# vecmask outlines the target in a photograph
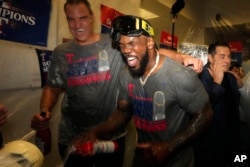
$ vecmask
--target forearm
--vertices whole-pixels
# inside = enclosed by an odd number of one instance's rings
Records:
[[[185,56],[189,56],[175,51],[174,50],[166,49],[161,49],[160,47],[159,52],[159,53],[164,55],[182,64],[184,59],[185,58],[187,57]]]
[[[98,138],[109,138],[115,134],[115,133],[120,131],[121,130],[125,129],[128,123],[131,118],[131,114],[117,110],[115,111],[114,111],[112,115],[104,122],[100,124],[93,129],[94,132]]]
[[[159,49],[159,53],[166,56],[183,65],[191,68],[197,73],[200,73],[202,71],[203,67],[203,63],[199,58],[195,58],[187,54],[182,53],[178,52],[168,49]]]
[[[195,115],[192,119],[188,127],[179,134],[173,138],[169,141],[168,141],[170,145],[170,151],[173,152],[174,152],[187,145],[191,144],[195,139],[198,136],[205,130],[208,128],[212,119],[212,110],[210,104],[211,103],[207,103],[203,110],[198,114]]]
[[[52,88],[48,86],[45,86],[43,90],[42,96],[40,102],[40,110],[43,111],[47,112],[51,112],[51,111],[56,103],[60,94],[62,93],[62,89],[60,88]]]

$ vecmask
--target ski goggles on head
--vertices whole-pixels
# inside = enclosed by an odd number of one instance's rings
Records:
[[[118,41],[120,37],[121,33],[122,35],[133,36],[138,36],[143,35],[150,36],[154,36],[154,31],[150,23],[143,19],[139,17],[135,16],[127,15],[123,15],[125,16],[119,16],[115,18],[112,22],[111,27],[111,33],[110,35],[113,40]]]

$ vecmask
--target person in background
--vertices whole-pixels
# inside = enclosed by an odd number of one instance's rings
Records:
[[[138,138],[138,143],[136,147],[133,163],[133,167],[153,167],[192,166],[193,162],[192,141],[208,127],[212,116],[212,112],[207,93],[196,74],[190,69],[181,65],[159,53],[154,41],[154,30],[150,23],[144,19],[136,16],[125,15],[116,17],[113,21],[111,35],[126,62],[127,66],[120,74],[119,83],[119,91],[117,107],[108,120],[94,127],[84,134],[80,140],[75,142],[84,142],[95,141],[124,129],[132,116],[137,130]],[[89,156],[89,152],[82,155]]]
[[[232,62],[231,64],[228,72],[231,72],[233,74],[237,81],[238,86],[240,89],[243,85],[242,78],[244,74],[243,75],[243,71],[241,65],[237,62]]]
[[[7,122],[7,108],[4,104],[0,103],[0,126],[1,126]]]
[[[242,150],[248,154],[249,156],[250,150],[250,71],[243,71],[245,72],[242,78],[243,85],[244,86],[239,89],[241,95],[240,100],[240,106],[239,111],[240,111],[241,129],[241,136]]]
[[[202,72],[199,77],[205,88],[209,96],[210,102],[212,106],[213,110],[213,119],[211,125],[205,133],[200,136],[194,144],[195,160],[195,167],[209,167],[213,166],[224,167],[228,166],[238,151],[240,151],[240,140],[239,128],[240,124],[239,115],[239,104],[240,98],[239,87],[236,79],[234,75],[229,72],[231,61],[231,52],[230,47],[227,42],[221,41],[217,41],[209,45],[208,52],[208,63],[204,67]]]
[[[249,72],[247,71],[250,71],[250,59],[246,60],[242,62],[242,67],[243,71],[245,74]]]
[[[7,122],[7,108],[4,104],[0,103],[0,126],[1,126]],[[3,137],[1,131],[0,132],[0,150],[2,148],[3,144]]]
[[[73,144],[74,139],[79,137],[84,132],[97,125],[108,118],[116,107],[118,91],[118,78],[120,72],[125,66],[119,51],[113,48],[109,34],[100,34],[94,32],[94,14],[91,8],[90,3],[86,0],[67,0],[64,6],[64,9],[69,27],[74,39],[60,45],[55,48],[51,57],[51,64],[49,69],[47,83],[43,90],[40,105],[40,112],[46,112],[46,118],[42,118],[39,112],[34,115],[31,120],[31,127],[36,130],[42,129],[47,126],[51,117],[51,113],[61,94],[65,94],[61,106],[61,119],[59,123],[58,146],[60,155],[65,162],[63,166],[86,167],[97,167],[104,166],[121,167],[123,162],[126,127],[125,127],[113,135],[102,139],[118,141],[119,147],[118,153],[110,154],[101,154],[90,157],[83,157],[76,154],[72,154],[65,160],[68,148]],[[169,50],[161,50],[168,56],[174,58],[184,64],[194,64],[193,70],[197,72],[201,71],[202,67],[199,59],[192,58],[192,57]]]
[[[250,106],[250,96],[249,92],[250,88],[250,74],[245,75],[244,72],[244,71],[241,66],[238,62],[232,62],[230,67],[229,70],[235,77],[236,78],[240,93],[240,102],[239,106],[240,122],[240,131],[241,147],[242,153],[250,153],[250,114],[249,110]]]

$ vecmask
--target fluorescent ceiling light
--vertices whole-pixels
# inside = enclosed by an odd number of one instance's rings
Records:
[[[159,16],[147,10],[140,8],[140,16],[145,19],[150,19],[154,18],[159,17]]]

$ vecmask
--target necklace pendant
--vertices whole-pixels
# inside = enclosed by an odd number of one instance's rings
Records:
[[[140,76],[139,81],[140,79],[140,83],[143,87],[145,84],[145,79],[144,82]]]
[[[158,66],[159,60],[159,54],[157,51],[156,61],[155,65],[153,67],[150,71],[146,76],[144,80],[143,81],[141,76],[140,79],[139,77],[141,85],[144,86],[147,81],[147,80],[151,74],[156,68]]]

